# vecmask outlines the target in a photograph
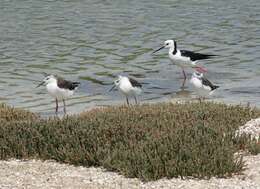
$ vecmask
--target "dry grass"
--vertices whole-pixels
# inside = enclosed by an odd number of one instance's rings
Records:
[[[11,107],[4,104],[0,104],[0,122],[20,121],[33,121],[39,119],[39,116],[35,114],[25,110]]]

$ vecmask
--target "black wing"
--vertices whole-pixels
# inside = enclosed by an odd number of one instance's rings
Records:
[[[73,82],[66,80],[65,80],[61,78],[56,79],[58,80],[57,83],[58,87],[61,88],[70,90],[74,90],[75,88],[79,86],[80,83],[78,82]]]
[[[129,78],[129,80],[131,84],[133,87],[137,87],[141,88],[142,86],[139,82],[132,78]]]
[[[198,53],[196,53],[191,51],[185,50],[180,50],[182,56],[189,57],[190,57],[191,61],[194,61],[204,59],[208,59],[213,57],[217,55],[204,54]]]
[[[214,90],[220,87],[213,84],[207,79],[203,77],[201,78],[202,80],[202,84],[206,86],[208,86],[212,89],[210,90]]]

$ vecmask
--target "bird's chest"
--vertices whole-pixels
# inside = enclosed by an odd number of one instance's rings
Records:
[[[133,87],[131,86],[130,82],[125,82],[121,83],[121,84],[119,88],[120,91],[126,94],[130,93]]]
[[[200,79],[193,77],[195,78],[192,78],[190,82],[194,85],[194,87],[198,89],[202,89],[203,87],[202,81]]]
[[[173,52],[174,51],[170,52],[169,53],[169,57],[173,63],[183,65],[186,63],[189,63],[190,61],[191,60],[187,57],[182,56],[180,51],[177,51],[174,55]]]
[[[53,97],[59,99],[65,99],[69,97],[70,96],[72,96],[74,91],[72,90],[71,90],[60,88],[56,85],[58,84],[48,84],[46,87],[49,94]]]
[[[52,84],[47,84],[46,87],[47,90],[50,95],[55,97],[56,96],[58,92],[58,88],[56,84],[54,83],[50,83]]]

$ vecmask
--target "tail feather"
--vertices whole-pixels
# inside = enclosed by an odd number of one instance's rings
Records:
[[[209,54],[205,54],[197,53],[198,59],[208,59],[218,56],[218,55]]]
[[[80,82],[74,82],[72,83],[73,87],[74,88],[78,88],[78,87],[80,84]]]
[[[212,87],[212,91],[220,87],[221,86],[213,85]]]
[[[219,55],[207,54],[203,54],[205,58],[208,58],[217,56]]]

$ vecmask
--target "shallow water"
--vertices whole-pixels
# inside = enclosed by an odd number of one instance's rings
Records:
[[[74,113],[97,106],[124,103],[125,99],[116,91],[108,92],[112,82],[118,74],[133,76],[143,84],[144,93],[139,99],[143,102],[149,102],[166,101],[173,98],[192,98],[196,97],[192,88],[187,82],[184,91],[180,87],[182,83],[182,76],[179,68],[169,62],[167,50],[163,50],[152,56],[151,51],[161,46],[165,39],[177,39],[179,48],[220,55],[220,56],[210,61],[201,61],[201,65],[205,66],[210,72],[206,75],[212,82],[222,86],[212,98],[231,103],[249,103],[260,106],[260,60],[260,0],[245,1],[241,0],[226,1],[222,0],[164,1],[149,0],[139,1],[99,0],[85,1],[81,0],[69,1],[51,0],[47,1],[19,0],[2,0],[0,4],[0,60],[1,74],[0,97],[1,101],[17,107],[25,108],[43,115],[52,115],[54,110],[55,102],[46,92],[45,88],[34,88],[43,77],[43,73],[53,73],[65,77],[66,79],[80,81],[81,86],[74,96],[67,101],[69,112]]]

